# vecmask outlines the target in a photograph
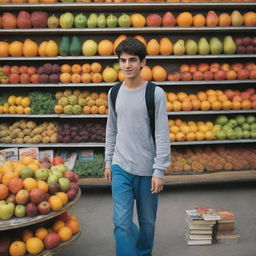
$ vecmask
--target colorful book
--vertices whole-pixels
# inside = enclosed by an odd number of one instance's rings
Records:
[[[220,217],[213,208],[207,207],[197,207],[196,210],[199,216],[203,218],[205,220],[220,220]]]

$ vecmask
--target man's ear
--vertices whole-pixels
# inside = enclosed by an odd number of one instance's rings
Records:
[[[146,64],[146,58],[144,58],[141,62],[141,68],[143,68]]]

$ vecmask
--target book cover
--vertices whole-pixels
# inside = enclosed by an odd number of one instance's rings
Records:
[[[205,220],[200,216],[198,214],[196,210],[185,210],[185,217],[186,219],[194,224],[214,224],[217,222],[214,220]]]
[[[39,150],[39,160],[41,160],[45,158],[49,159],[50,161],[51,162],[52,162],[54,155],[54,151],[52,150]]]
[[[64,159],[64,164],[68,169],[69,170],[73,170],[78,154],[77,152],[62,151],[57,154]]]
[[[35,159],[38,159],[39,155],[39,149],[37,148],[22,148],[20,149],[19,150],[19,160],[20,160],[27,156],[31,156]]]
[[[0,165],[4,164],[4,162],[9,161],[14,161],[18,160],[19,156],[18,158],[18,148],[8,148],[6,149],[0,150]]]
[[[94,150],[92,149],[88,150],[83,150],[79,152],[79,154],[78,159],[83,161],[86,162],[92,161],[94,158]]]
[[[207,207],[197,207],[196,210],[199,216],[203,218],[205,220],[220,220],[220,217],[213,208]]]
[[[216,221],[219,223],[226,223],[235,222],[236,218],[236,217],[231,210],[225,209],[226,210],[219,209],[221,210],[216,210],[216,213],[220,216],[220,220]]]

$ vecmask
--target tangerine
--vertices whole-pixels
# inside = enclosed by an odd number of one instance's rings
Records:
[[[130,16],[131,23],[133,27],[144,27],[146,23],[146,19],[145,18],[142,14],[138,13],[135,13]]]
[[[65,226],[61,228],[60,229],[58,232],[58,233],[60,237],[61,241],[67,241],[71,238],[73,233],[72,232],[72,231],[69,227]]]
[[[31,254],[36,254],[40,253],[43,249],[44,248],[44,244],[43,244],[42,240],[36,237],[32,237],[30,238],[26,241],[26,243],[27,251]]]
[[[75,233],[79,232],[80,228],[80,225],[78,221],[74,220],[69,220],[66,222],[66,226],[70,228],[72,232],[72,234],[77,234]]]
[[[32,178],[28,177],[30,178],[25,178],[23,181],[23,185],[26,190],[30,191],[36,188],[38,188],[38,184],[36,179]]]
[[[193,18],[193,25],[196,27],[200,27],[205,26],[206,20],[204,16],[200,13],[198,14],[196,14]]]
[[[40,227],[36,229],[35,233],[35,237],[40,238],[38,239],[42,240],[47,236],[48,232],[48,230],[46,228]]]
[[[22,241],[15,241],[13,242],[12,242],[9,248],[9,252],[10,256],[22,256],[26,254],[26,244]]]
[[[184,12],[180,13],[176,18],[176,21],[178,25],[178,26],[187,27],[192,25],[193,21],[193,17],[191,13],[189,12]]]
[[[60,220],[56,220],[53,225],[52,227],[55,232],[58,232],[61,228],[65,226],[65,225],[64,221]]]
[[[67,64],[65,64],[61,65],[61,69],[60,67],[61,73],[71,73],[72,69],[71,65]]]
[[[50,196],[48,200],[49,204],[50,202],[51,210],[56,211],[62,210],[61,209],[63,205],[61,198],[56,195],[52,195],[54,196]]]

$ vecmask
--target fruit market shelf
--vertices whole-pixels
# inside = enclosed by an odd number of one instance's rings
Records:
[[[28,34],[26,33],[33,34],[61,34],[66,33],[71,34],[75,33],[76,34],[95,34],[118,33],[173,33],[187,33],[210,32],[224,33],[229,32],[256,32],[256,27],[229,27],[172,27],[146,27],[140,28],[132,27],[122,28],[124,27],[106,28],[77,28],[65,29],[59,28],[53,29],[49,28],[29,29],[0,29],[0,34]]]
[[[59,114],[40,115],[16,114],[0,114],[0,118],[11,118],[9,117],[16,118],[107,118],[107,115],[105,114],[91,114],[85,115],[87,114],[75,115],[67,115],[63,114],[57,115]]]
[[[252,110],[230,110],[224,111],[226,110],[214,111],[184,111],[172,112],[168,112],[168,116],[177,115],[203,115],[214,114],[212,115],[219,114],[236,114],[241,113],[245,114],[250,113],[256,113],[256,108],[254,111],[254,109]]]
[[[34,217],[10,218],[12,219],[6,220],[1,220],[0,223],[0,231],[14,229],[31,225],[45,221],[53,218],[60,215],[61,214],[67,210],[76,203],[79,199],[81,195],[81,190],[79,189],[77,196],[60,210],[61,211],[54,211],[46,215],[38,215]]]
[[[42,144],[44,143],[36,144],[10,144],[0,143],[0,148],[6,148],[10,147],[25,148],[35,147],[42,148],[97,148],[103,148],[105,147],[105,143],[54,143]]]
[[[154,60],[164,60],[191,59],[230,59],[247,58],[245,59],[252,58],[256,58],[256,54],[221,54],[219,55],[187,55],[177,56],[173,55],[165,56],[160,55],[156,56],[151,56],[147,55],[146,57],[149,61],[149,59]],[[26,60],[24,61],[39,60],[93,60],[118,60],[117,56],[59,56],[55,57],[1,57],[0,60],[3,61]]]
[[[256,84],[256,80],[251,80],[247,79],[249,80],[220,80],[200,81],[174,81],[154,82],[158,84],[156,85],[163,86],[183,86],[200,85],[230,85],[251,84]],[[54,84],[48,83],[50,84],[0,84],[0,88],[24,88],[31,87],[33,88],[42,87],[46,88],[51,87],[61,88],[72,87],[110,87],[114,85],[116,83],[86,83],[88,84],[80,83],[70,83],[64,84],[60,83],[58,84]]]
[[[225,5],[225,10],[237,8],[242,9],[246,9],[251,10],[256,7],[256,3],[246,2],[241,3],[235,2],[236,3],[226,2],[214,2],[210,3],[202,2],[193,3],[189,2],[175,3],[176,2],[170,3],[126,3],[122,2],[122,8],[126,10],[136,11],[141,10],[141,11],[164,10],[185,10],[183,9],[192,10],[208,10],[214,8],[215,10],[220,9],[218,10],[223,10],[223,6]],[[51,10],[65,10],[69,11],[73,10],[77,10],[81,11],[81,9],[95,11],[95,10],[108,11],[120,11],[120,3],[83,3],[75,2],[73,3],[33,3],[25,4],[27,3],[17,4],[1,4],[1,8],[8,10],[20,8],[25,9],[46,9],[51,8]]]
[[[171,185],[176,184],[186,184],[196,182],[207,182],[228,181],[236,181],[249,180],[256,179],[256,170],[244,170],[242,171],[220,171],[208,173],[204,173],[182,174],[167,175],[164,177],[165,181],[165,184]],[[78,182],[80,186],[95,185],[109,185],[109,183],[103,178],[80,178]]]
[[[26,147],[50,148],[97,148],[103,148],[105,147],[105,143],[98,143],[94,142],[96,143],[54,143],[42,144],[44,143],[38,144],[10,144],[0,143],[0,148],[17,147],[17,148]],[[221,144],[250,143],[255,143],[256,139],[239,139],[237,140],[212,140],[192,141],[188,141],[172,142],[171,141],[170,146],[183,146],[198,145],[202,145],[209,144],[207,145],[214,144]]]
[[[63,242],[60,243],[60,245],[52,249],[48,250],[44,250],[40,253],[35,255],[38,256],[51,256],[56,255],[60,253],[60,251],[64,250],[66,247],[70,246],[78,240],[81,234],[81,231],[78,232],[78,233],[71,237],[71,239],[67,241]],[[32,254],[25,254],[25,256],[32,256]]]

